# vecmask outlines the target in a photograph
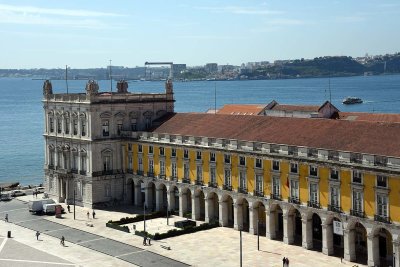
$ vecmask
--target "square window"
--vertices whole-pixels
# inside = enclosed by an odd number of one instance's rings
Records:
[[[184,158],[187,159],[189,158],[189,153],[187,149],[185,149],[184,152]]]
[[[294,162],[291,162],[290,165],[290,172],[293,173],[298,173],[298,164]]]
[[[255,165],[256,168],[262,168],[262,159],[258,158],[256,158]]]
[[[339,171],[336,169],[331,169],[330,172],[330,178],[333,180],[338,180],[339,178]]]
[[[318,176],[318,167],[316,166],[310,166],[309,171],[310,176]]]
[[[196,151],[196,158],[197,160],[201,160],[202,158],[202,152],[200,151]]]
[[[353,169],[353,174],[352,181],[353,183],[357,183],[361,184],[362,182],[362,173],[360,171],[354,170]]]
[[[280,162],[275,160],[273,160],[272,165],[273,170],[278,171],[280,170]]]
[[[140,143],[138,146],[138,152],[141,153],[143,152],[143,147]]]
[[[241,166],[245,166],[246,164],[246,158],[244,156],[240,156],[239,159],[239,165]]]
[[[165,151],[164,147],[160,147],[159,150],[160,155],[165,155]]]
[[[231,156],[228,154],[224,154],[224,161],[226,164],[230,164],[231,162]]]
[[[174,157],[176,157],[176,149],[174,148],[172,148],[171,152],[171,156]]]
[[[386,176],[378,175],[377,178],[377,185],[378,187],[382,187],[387,188],[387,178]]]
[[[210,152],[210,162],[215,162],[216,158],[216,156],[214,152]]]
[[[149,154],[153,154],[153,146],[149,146]]]

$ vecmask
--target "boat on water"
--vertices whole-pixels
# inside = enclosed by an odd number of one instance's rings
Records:
[[[342,103],[345,104],[356,104],[363,103],[363,100],[361,98],[355,97],[345,97],[347,98],[343,99]]]

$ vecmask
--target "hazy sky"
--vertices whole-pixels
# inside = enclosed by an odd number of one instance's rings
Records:
[[[305,58],[328,55],[339,55],[362,56],[368,53],[373,55],[400,52],[400,0],[276,0],[270,1],[240,0],[116,0],[112,1],[90,0],[40,0],[30,1],[14,0],[6,1],[0,0],[0,68],[63,68],[66,64],[73,68],[106,67],[111,59],[114,66],[143,66],[145,61],[170,61],[192,65],[203,65],[209,62],[236,64],[244,62],[282,59]]]

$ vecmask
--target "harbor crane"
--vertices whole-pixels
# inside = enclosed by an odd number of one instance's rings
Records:
[[[173,79],[173,62],[145,62],[145,75],[146,77],[147,69],[146,71],[147,66],[152,65],[169,65],[170,67],[169,79]]]

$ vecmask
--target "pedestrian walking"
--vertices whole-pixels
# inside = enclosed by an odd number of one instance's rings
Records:
[[[95,219],[95,215],[96,215],[95,211],[93,209],[92,215],[93,219]]]
[[[289,260],[290,259],[286,258],[286,267],[289,267]]]
[[[146,237],[143,237],[143,245],[146,246],[147,245],[146,241]]]
[[[69,214],[70,212],[70,205],[68,203],[67,208]]]
[[[282,266],[285,267],[286,262],[286,258],[285,256],[282,260],[283,264]]]
[[[5,222],[8,222],[8,214],[6,214],[5,217]]]
[[[60,242],[61,245],[64,246],[65,246],[65,238],[66,237],[62,236]]]
[[[150,237],[147,238],[148,242],[148,245],[151,246],[151,241]]]
[[[37,230],[36,235],[37,240],[39,240],[40,232],[38,231]]]
[[[87,218],[89,219],[90,214],[88,210],[87,213]]]

